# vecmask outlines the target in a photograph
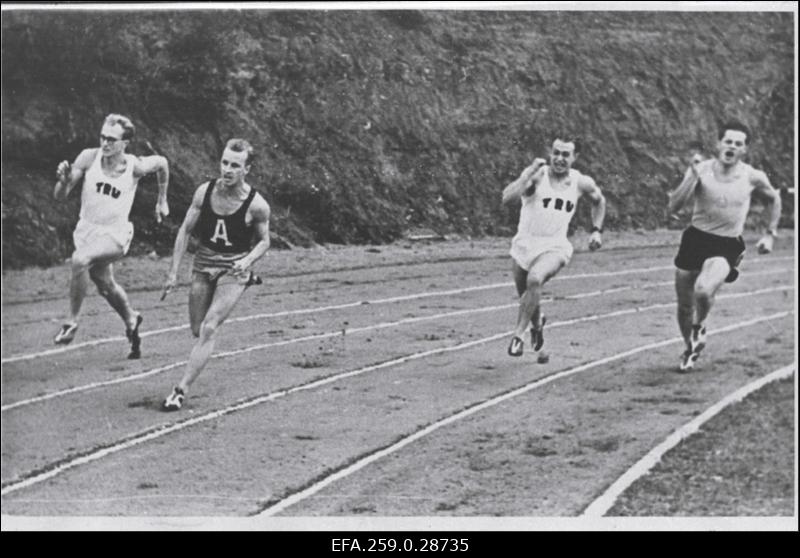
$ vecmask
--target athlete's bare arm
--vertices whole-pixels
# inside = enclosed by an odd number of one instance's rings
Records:
[[[751,182],[754,187],[754,193],[763,199],[767,207],[769,218],[767,234],[759,240],[757,244],[758,252],[762,254],[768,253],[772,251],[775,236],[777,236],[777,230],[780,219],[782,207],[781,199],[778,191],[771,184],[766,174],[762,171],[754,170],[751,175]]]
[[[197,188],[182,224],[178,231],[174,245],[172,260],[170,268],[162,293],[162,300],[174,287],[177,281],[177,275],[182,258],[186,251],[189,238],[199,218],[208,183],[205,183]]]
[[[589,247],[592,251],[599,249],[602,245],[602,238],[601,233],[603,226],[606,210],[606,200],[600,189],[596,184],[593,178],[585,175],[580,175],[578,183],[578,188],[581,195],[586,197],[592,202],[591,213],[591,218],[593,226],[593,231],[590,236]]]
[[[517,179],[504,188],[502,195],[502,200],[503,204],[520,199],[522,195],[532,195],[533,190],[540,179],[543,171],[540,169],[545,165],[546,160],[542,158],[536,158],[531,165],[525,168]]]
[[[155,209],[156,222],[161,223],[162,219],[169,215],[169,209],[167,201],[167,193],[169,181],[169,165],[168,161],[165,157],[158,155],[151,155],[138,158],[134,168],[134,177],[139,178],[148,174],[156,173],[159,190],[158,198]]]
[[[58,200],[62,200],[66,199],[74,188],[83,178],[86,172],[90,167],[96,156],[98,148],[89,148],[83,150],[76,158],[72,164],[65,160],[60,163],[57,168],[57,181],[54,188],[54,198]]]
[[[684,206],[693,196],[699,179],[698,166],[702,161],[702,156],[698,154],[694,154],[692,159],[684,175],[682,182],[674,191],[669,194],[669,212],[674,213]]]
[[[257,243],[248,254],[234,263],[232,269],[234,273],[242,272],[248,269],[259,259],[266,253],[270,245],[269,223],[270,213],[270,208],[268,204],[260,195],[256,195],[253,200],[248,210],[252,219],[252,225],[254,229],[254,236],[259,239]]]

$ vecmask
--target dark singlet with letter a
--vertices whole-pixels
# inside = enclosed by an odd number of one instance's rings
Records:
[[[250,249],[253,236],[252,226],[245,225],[245,217],[248,209],[256,193],[253,187],[247,198],[235,212],[229,215],[218,215],[211,209],[210,198],[217,181],[213,179],[208,185],[201,209],[197,227],[200,242],[205,246],[217,252],[224,253],[237,253],[246,252]]]

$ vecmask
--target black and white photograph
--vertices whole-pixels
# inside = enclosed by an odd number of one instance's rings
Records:
[[[172,2],[132,3],[55,2],[2,4],[2,531],[233,531],[350,533],[313,539],[327,551],[475,552],[482,546],[477,533],[568,531],[797,531],[797,2]]]

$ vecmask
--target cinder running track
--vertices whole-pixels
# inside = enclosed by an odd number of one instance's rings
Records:
[[[547,286],[545,346],[550,362],[541,365],[530,351],[517,360],[505,354],[517,307],[504,240],[472,257],[454,257],[448,244],[436,246],[439,256],[416,262],[400,247],[383,248],[389,264],[342,267],[333,254],[318,253],[317,268],[302,276],[271,276],[269,257],[261,267],[266,283],[245,294],[231,321],[223,327],[214,358],[196,384],[183,411],[166,415],[159,405],[179,377],[193,341],[186,327],[185,288],[159,304],[157,275],[147,289],[130,292],[134,304],[145,311],[143,360],[128,362],[119,319],[97,296],[87,301],[86,318],[73,345],[57,349],[50,342],[67,299],[16,299],[3,307],[2,438],[2,509],[5,516],[442,516],[575,517],[637,461],[681,426],[736,389],[794,362],[795,261],[790,240],[770,256],[757,256],[750,245],[739,281],[722,289],[709,322],[710,340],[694,374],[675,373],[682,346],[675,322],[672,260],[677,242],[672,245],[619,247],[592,253],[578,251],[569,267]]]

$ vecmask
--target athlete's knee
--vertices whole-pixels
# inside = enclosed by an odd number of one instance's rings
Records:
[[[712,300],[715,290],[714,286],[708,282],[698,279],[695,285],[694,290],[694,296],[696,300],[705,301]]]
[[[97,270],[93,268],[89,268],[89,275],[91,279],[95,284],[99,290],[102,294],[106,294],[112,290],[114,285],[112,280],[108,277],[106,273]]]
[[[194,335],[197,337],[201,337],[204,339],[209,339],[214,336],[219,326],[218,321],[211,319],[205,319],[202,323],[197,334]]]
[[[92,261],[88,254],[79,251],[75,251],[72,255],[71,260],[71,266],[73,273],[81,273],[90,267]]]
[[[545,280],[544,276],[536,272],[532,271],[528,275],[526,283],[528,289],[536,289],[541,288],[544,284]]]

